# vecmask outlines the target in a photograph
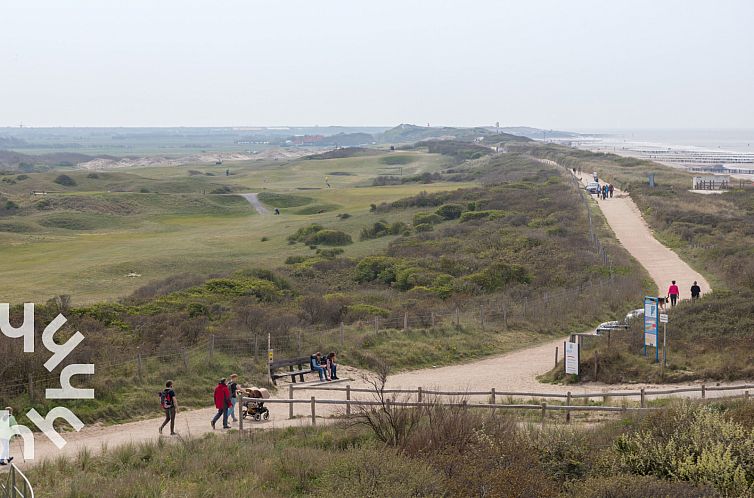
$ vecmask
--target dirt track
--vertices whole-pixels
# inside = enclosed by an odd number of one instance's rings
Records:
[[[536,380],[536,376],[549,370],[554,364],[555,346],[562,346],[563,338],[541,345],[463,365],[413,371],[391,376],[389,383],[391,387],[407,387],[441,388],[457,390],[485,390],[494,387],[499,391],[583,392],[604,390],[607,386],[596,384],[574,387],[543,385]],[[632,200],[624,193],[616,191],[613,198],[597,202],[608,222],[625,248],[646,268],[663,293],[672,279],[678,280],[684,298],[689,296],[688,286],[696,279],[704,292],[709,291],[709,285],[703,277],[692,269],[668,248],[656,241]],[[58,450],[42,436],[37,437],[36,460],[57,455],[74,455],[83,447],[96,452],[106,445],[111,447],[131,441],[136,442],[156,439],[160,418],[109,427],[86,427],[79,433],[65,434],[68,444],[63,450]],[[180,411],[177,420],[177,431],[183,436],[196,436],[212,431],[209,421],[215,409]],[[271,405],[272,418],[269,422],[255,425],[264,428],[295,426],[308,423],[306,418],[287,420],[287,406]],[[299,397],[314,395],[318,397],[342,399],[342,393],[338,395],[312,391],[299,393]],[[642,385],[610,385],[611,390],[625,389],[638,390]],[[296,414],[307,414],[308,405],[297,405]],[[20,440],[16,437],[13,454],[20,456]],[[350,384],[356,386],[363,383],[356,381]]]

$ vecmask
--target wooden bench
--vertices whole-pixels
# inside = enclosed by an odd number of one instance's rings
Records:
[[[317,373],[317,371],[311,368],[311,358],[309,356],[297,358],[274,360],[268,364],[268,371],[270,380],[274,386],[278,378],[290,377],[293,383],[297,382],[296,377],[299,377],[299,382],[304,382],[304,374]],[[288,367],[288,371],[276,371]]]

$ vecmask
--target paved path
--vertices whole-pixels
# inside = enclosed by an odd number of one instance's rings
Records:
[[[611,390],[637,390],[645,384],[609,385],[594,383],[577,386],[544,385],[535,379],[554,365],[555,346],[562,346],[563,338],[544,344],[463,365],[418,370],[394,375],[388,380],[391,387],[414,388],[418,386],[451,390],[485,390],[494,387],[499,391],[530,391],[560,393],[568,391],[578,393]],[[669,249],[656,241],[632,200],[620,190],[613,198],[597,202],[619,241],[648,271],[661,290],[665,290],[672,279],[676,279],[682,288],[682,297],[688,297],[688,288],[693,280],[697,280],[705,293],[710,290],[709,284],[703,277],[692,269]],[[84,447],[96,453],[104,446],[113,447],[124,443],[154,440],[158,438],[157,428],[161,418],[107,427],[86,427],[79,433],[66,434],[67,446],[58,451],[44,436],[38,435],[35,463],[43,458],[60,455],[74,455]],[[212,431],[209,422],[215,409],[180,411],[177,418],[177,431],[183,436],[198,436]],[[261,428],[286,427],[307,424],[308,418],[287,420],[287,405],[268,404],[272,414],[270,421],[250,425]],[[297,397],[312,396],[341,400],[342,394],[313,391],[298,392]],[[258,200],[256,194],[242,194],[261,213],[268,212]],[[308,405],[297,405],[296,414],[306,416]],[[20,441],[17,437],[14,441],[14,454],[20,456]],[[333,413],[335,409],[322,407],[317,413]],[[365,385],[363,381],[349,382],[355,387]],[[651,386],[659,389],[666,386]],[[277,396],[286,396],[282,391]]]
[[[259,200],[258,197],[258,193],[245,193],[240,195],[245,199],[254,207],[258,214],[263,215],[270,213]]]

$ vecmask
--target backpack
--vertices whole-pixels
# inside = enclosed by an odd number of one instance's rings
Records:
[[[172,400],[172,396],[167,388],[159,393],[160,400],[160,404],[161,408],[166,409],[172,408],[173,405]]]

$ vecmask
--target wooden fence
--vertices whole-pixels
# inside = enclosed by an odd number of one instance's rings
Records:
[[[483,391],[447,391],[418,388],[414,389],[384,389],[380,391],[383,395],[408,394],[410,399],[401,401],[385,398],[385,401],[352,399],[352,394],[361,393],[376,395],[375,389],[365,388],[353,388],[349,385],[344,386],[318,385],[299,385],[289,384],[289,395],[287,399],[265,399],[264,403],[285,404],[289,405],[289,419],[294,418],[294,406],[298,404],[310,404],[312,425],[316,425],[316,405],[334,405],[345,406],[345,416],[351,416],[353,407],[385,406],[390,407],[418,407],[441,406],[511,410],[540,410],[542,423],[544,423],[547,411],[565,411],[566,421],[570,421],[571,411],[610,412],[648,411],[658,409],[647,406],[647,397],[689,393],[700,393],[701,399],[707,399],[707,392],[726,391],[744,391],[741,395],[728,397],[742,397],[749,400],[749,389],[754,389],[754,383],[734,386],[707,386],[703,384],[698,387],[686,387],[673,389],[625,391],[574,393],[555,393],[504,391],[499,391],[494,388]],[[588,405],[590,398],[602,398],[605,404],[613,397],[639,397],[640,407]],[[311,390],[345,392],[345,399],[318,399],[314,396],[298,399],[294,397],[294,390]],[[565,400],[565,404],[548,404],[545,400],[535,404],[502,404],[497,402],[498,396]],[[487,397],[488,403],[469,403],[465,397],[483,396]],[[460,401],[440,399],[443,396],[463,397]],[[255,398],[240,397],[239,410],[243,403]],[[584,405],[571,404],[576,399],[584,399]],[[243,431],[243,420],[241,416],[239,430]],[[410,401],[413,394],[416,401]],[[434,398],[427,399],[428,395]]]

